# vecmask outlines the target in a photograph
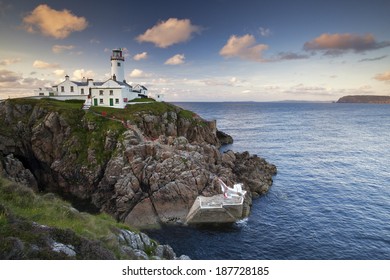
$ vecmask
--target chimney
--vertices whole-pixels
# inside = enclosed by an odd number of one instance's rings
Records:
[[[93,79],[87,79],[88,86],[93,86]]]

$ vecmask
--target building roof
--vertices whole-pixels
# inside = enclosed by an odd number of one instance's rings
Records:
[[[145,86],[138,84],[135,86],[133,87],[135,88],[139,88],[144,90],[148,90],[147,89]]]
[[[106,83],[110,81],[115,83],[119,85],[117,86],[122,86],[127,87],[133,90],[133,88],[137,87],[140,91],[140,89],[147,90],[147,88],[139,84],[134,87],[126,82],[124,81],[118,81],[111,78],[103,82],[92,82],[92,85],[97,87],[102,86]],[[79,82],[70,80],[68,81],[79,87],[84,86],[88,86],[88,81],[81,81]],[[52,87],[57,87],[64,83],[66,80],[62,82]]]

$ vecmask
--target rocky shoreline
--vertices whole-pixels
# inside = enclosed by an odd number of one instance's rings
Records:
[[[221,192],[215,178],[219,177],[229,185],[241,181],[248,192],[247,205],[251,204],[252,196],[257,196],[266,192],[272,183],[272,176],[276,174],[276,167],[255,155],[231,152],[222,153],[217,149],[221,146],[215,122],[208,122],[193,113],[166,103],[162,109],[154,110],[150,107],[141,110],[128,112],[119,123],[114,111],[109,119],[95,113],[66,107],[61,103],[48,100],[35,101],[23,100],[8,100],[0,105],[0,115],[3,129],[0,131],[1,171],[5,176],[44,192],[52,192],[88,202],[100,211],[108,213],[120,221],[139,228],[155,226],[161,223],[182,223],[197,195],[210,196]],[[230,138],[223,134],[223,144]]]

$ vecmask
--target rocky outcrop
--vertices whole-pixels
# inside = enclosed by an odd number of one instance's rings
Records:
[[[54,192],[74,201],[85,202],[92,208],[109,213],[119,220],[140,228],[163,223],[182,223],[194,201],[198,195],[210,196],[221,192],[216,179],[217,175],[230,186],[236,182],[243,182],[248,193],[246,201],[248,207],[251,203],[252,195],[259,195],[267,191],[272,182],[272,176],[276,174],[276,167],[256,156],[252,156],[247,153],[219,152],[221,141],[214,122],[208,122],[193,113],[165,103],[140,104],[125,110],[116,110],[104,117],[94,112],[85,112],[69,103],[46,100],[9,100],[0,105],[0,150],[3,174],[21,181],[28,182],[29,175],[17,176],[9,172],[10,161],[17,160],[20,170],[29,170],[37,182],[39,190]],[[36,187],[32,181],[31,186]]]
[[[383,96],[363,95],[348,95],[350,96],[345,96],[340,98],[337,102],[338,103],[364,103],[383,104],[390,104],[390,96]]]
[[[37,191],[38,189],[38,184],[35,178],[29,169],[26,169],[20,161],[11,154],[10,154],[0,160],[0,177],[5,177],[11,180],[20,184],[31,188]]]

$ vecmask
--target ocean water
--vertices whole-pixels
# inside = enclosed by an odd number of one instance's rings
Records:
[[[216,119],[219,129],[233,136],[235,143],[224,148],[236,151],[246,151],[261,156],[277,166],[278,173],[268,194],[254,201],[250,217],[231,226],[219,228],[165,227],[147,233],[161,242],[170,244],[178,254],[185,254],[195,259],[390,259],[390,105],[360,104],[300,103],[177,103],[181,107],[194,111],[206,119]]]

